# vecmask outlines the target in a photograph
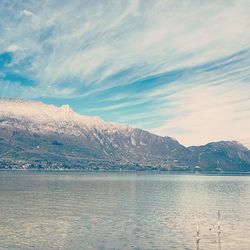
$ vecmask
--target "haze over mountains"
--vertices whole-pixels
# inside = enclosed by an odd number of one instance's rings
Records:
[[[37,169],[78,168],[88,170],[143,170],[147,169],[172,170],[181,170],[192,171],[196,170],[211,171],[239,171],[241,172],[250,171],[250,151],[240,143],[229,141],[215,142],[202,146],[185,147],[171,137],[164,137],[158,136],[143,130],[120,124],[106,122],[97,117],[93,117],[80,115],[74,112],[69,106],[65,105],[59,108],[52,105],[47,105],[40,102],[20,100],[16,99],[0,99],[0,168],[33,168]]]

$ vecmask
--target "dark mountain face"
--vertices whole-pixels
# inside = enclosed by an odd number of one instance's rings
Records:
[[[211,143],[204,146],[187,148],[178,143],[175,139],[168,137],[161,137],[142,130],[118,124],[111,123],[107,123],[96,117],[81,116],[73,112],[67,105],[60,108],[36,102],[14,100],[0,99],[0,168],[59,168],[106,169],[139,169],[192,170],[195,166],[199,166],[202,170],[211,171],[217,170],[232,171],[250,171],[250,151],[239,143],[233,142],[225,142]]]
[[[131,129],[124,134],[120,130],[111,134],[107,131],[100,132],[97,128],[90,131],[86,131],[78,137],[59,133],[50,133],[46,134],[19,129],[13,127],[9,128],[5,128],[1,127],[0,134],[0,143],[1,147],[0,152],[2,158],[17,159],[27,161],[36,161],[61,162],[65,165],[71,165],[73,161],[74,164],[83,166],[90,162],[94,165],[106,164],[108,162],[112,165],[123,165],[158,166],[163,165],[167,167],[169,160],[174,160],[179,151],[186,149],[173,139],[166,137],[160,137],[138,129]]]
[[[220,141],[222,142],[210,143],[204,146],[194,147],[189,148],[190,153],[190,157],[189,159],[192,164],[192,162],[202,167],[202,169],[208,171],[221,168],[224,171],[235,171],[244,172],[250,170],[249,166],[250,162],[250,151],[240,143],[236,142],[224,141]]]

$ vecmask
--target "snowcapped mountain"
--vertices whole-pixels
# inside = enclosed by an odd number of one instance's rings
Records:
[[[113,123],[108,123],[97,117],[84,116],[76,113],[67,105],[59,107],[44,104],[41,102],[7,99],[0,99],[0,167],[19,167],[49,168],[66,167],[90,169],[115,169],[120,168],[124,169],[159,168],[163,169],[182,168],[189,169],[197,165],[206,169],[212,170],[216,168],[222,168],[230,171],[230,163],[236,164],[237,169],[245,171],[250,169],[250,151],[241,145],[234,143],[230,147],[216,143],[215,146],[207,145],[200,147],[194,147],[186,148],[170,137],[163,137],[155,135],[143,130],[124,125]],[[221,150],[226,152],[223,156]],[[209,157],[214,160],[209,161]]]

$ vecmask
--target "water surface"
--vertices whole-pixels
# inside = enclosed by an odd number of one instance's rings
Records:
[[[221,249],[227,250],[244,249],[249,249],[250,243],[250,176],[213,176],[121,173],[92,173],[70,172],[0,171],[0,249],[108,249],[196,249],[196,226],[198,222],[200,229],[200,249],[212,250],[219,249],[217,234],[217,210],[221,210]]]

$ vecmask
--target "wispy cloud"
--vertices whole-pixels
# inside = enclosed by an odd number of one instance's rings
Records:
[[[234,1],[203,1],[201,5],[199,0],[179,1],[144,1],[140,0],[104,1],[61,1],[57,0],[37,1],[8,1],[0,1],[0,38],[0,71],[0,96],[7,96],[39,99],[56,104],[69,103],[80,113],[101,115],[104,119],[127,123],[154,131],[163,135],[175,136],[186,144],[204,143],[210,140],[235,138],[245,142],[245,136],[235,129],[243,131],[249,122],[249,102],[244,100],[250,97],[249,85],[250,59],[249,53],[250,30],[250,5],[248,0]],[[201,117],[200,122],[204,129],[203,135],[194,123],[197,114]],[[213,129],[202,123],[208,123],[205,115],[210,116],[214,115]],[[226,117],[220,116],[218,112],[229,110]],[[201,103],[206,96],[209,98],[207,102]],[[209,105],[219,108],[208,109]],[[222,126],[227,127],[222,132]]]
[[[230,89],[227,85],[213,86],[196,86],[186,90],[182,91],[175,95],[172,101],[176,103],[176,107],[174,110],[174,117],[169,121],[159,127],[152,130],[153,132],[164,135],[167,131],[172,135],[187,145],[205,144],[209,141],[228,140],[239,140],[250,146],[250,138],[248,134],[248,130],[250,123],[250,99],[249,95],[250,91],[250,86],[243,86],[239,87],[236,83],[232,84]]]

